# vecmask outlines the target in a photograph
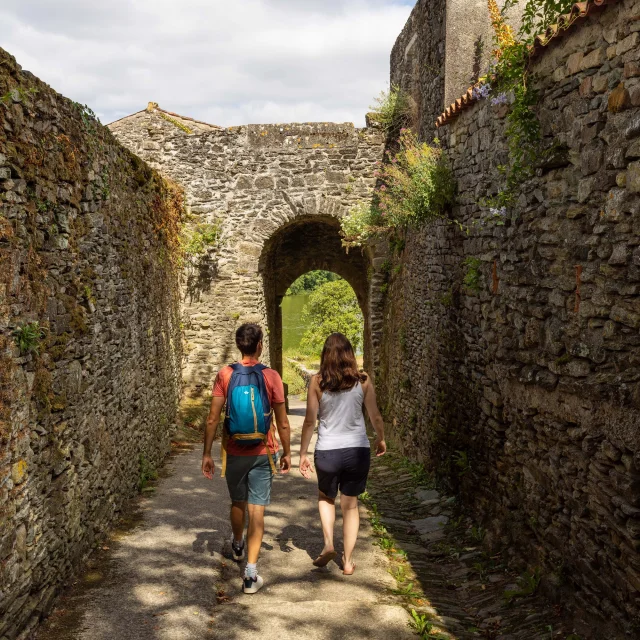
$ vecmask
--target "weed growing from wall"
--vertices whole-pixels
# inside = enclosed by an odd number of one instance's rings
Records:
[[[13,334],[21,355],[25,355],[30,353],[39,354],[41,347],[41,342],[44,336],[44,331],[40,326],[38,321],[21,324],[14,330]]]
[[[197,224],[194,228],[188,229],[184,229],[180,237],[182,252],[187,259],[196,259],[206,254],[208,250],[218,247],[220,239],[221,230],[219,224]]]
[[[389,231],[441,218],[455,201],[456,185],[450,165],[440,146],[420,142],[415,134],[408,129],[403,129],[400,135],[398,152],[388,156],[388,160],[376,174],[380,183],[374,194],[373,204],[368,206],[361,204],[353,208],[342,222],[342,233],[347,245],[358,245],[371,236],[382,231]]]
[[[369,118],[384,130],[389,138],[394,139],[398,136],[402,128],[411,126],[416,118],[417,105],[411,96],[403,90],[394,84],[388,92],[382,91],[379,96],[375,99],[375,104],[369,107],[371,110],[369,114]]]
[[[477,258],[469,257],[464,260],[463,265],[465,268],[465,274],[463,280],[464,285],[469,291],[478,292],[481,290],[481,281],[482,275],[479,268],[482,266],[482,261]]]

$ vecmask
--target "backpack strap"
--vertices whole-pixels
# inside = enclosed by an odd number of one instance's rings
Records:
[[[264,436],[263,441],[267,454],[273,476],[277,474],[274,458],[269,446],[268,439],[268,434],[273,428],[273,412],[262,372],[269,367],[261,363],[249,366],[244,365],[238,361],[229,365],[232,370],[232,379],[235,374],[249,374],[253,373],[257,374],[258,380],[258,385],[263,401],[263,406],[269,407],[269,415],[270,427],[269,432]],[[221,477],[224,478],[226,474],[227,456],[227,445],[228,439],[227,429],[223,428],[221,447]],[[227,404],[227,414],[225,417],[225,423],[228,417],[228,402]],[[231,378],[229,384],[231,383]]]

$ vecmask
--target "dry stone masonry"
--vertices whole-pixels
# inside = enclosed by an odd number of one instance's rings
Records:
[[[220,247],[212,250],[210,259],[198,264],[188,276],[184,305],[186,349],[185,383],[193,394],[208,388],[218,368],[236,358],[233,333],[240,322],[259,321],[269,328],[269,355],[272,366],[281,368],[281,323],[279,303],[290,283],[311,269],[329,269],[345,277],[354,288],[366,317],[370,318],[367,273],[368,258],[358,251],[347,253],[340,244],[339,220],[355,203],[370,198],[375,181],[374,166],[382,157],[384,140],[380,131],[373,128],[356,129],[352,124],[315,123],[309,124],[253,125],[223,129],[209,125],[192,125],[190,120],[164,111],[151,102],[148,109],[111,124],[110,129],[125,146],[184,187],[193,222],[219,225],[223,231]]]
[[[562,598],[565,589],[575,590],[583,618],[598,614],[602,638],[634,637],[640,627],[640,92],[640,9],[634,0],[620,0],[594,10],[538,53],[533,64],[541,97],[538,112],[548,153],[511,211],[492,213],[479,202],[499,189],[504,179],[497,167],[507,161],[504,106],[478,101],[438,130],[458,181],[459,197],[451,219],[408,231],[390,247],[386,239],[347,253],[340,242],[340,219],[354,204],[370,199],[386,141],[378,128],[326,123],[218,127],[165,111],[154,104],[103,129],[85,109],[59,96],[0,50],[0,367],[0,639],[26,638],[59,589],[136,488],[141,468],[158,464],[166,452],[183,380],[190,395],[205,395],[217,368],[235,358],[233,331],[242,321],[259,321],[268,328],[268,361],[282,367],[280,302],[291,282],[312,268],[338,272],[353,286],[366,317],[366,367],[374,372],[391,438],[411,457],[429,461],[444,482],[456,488],[487,531],[486,544],[510,549],[515,561],[541,570],[543,587]],[[483,3],[419,0],[392,53],[391,81],[410,91],[416,103],[415,126],[429,140],[445,103],[466,89],[487,51],[489,23],[476,18]],[[155,169],[184,189],[189,230],[205,224],[220,229],[219,239],[195,259],[179,260],[180,189],[167,183]],[[20,351],[14,332],[36,331]]]
[[[17,65],[13,57],[0,50],[0,639],[25,638],[48,610],[57,591],[106,530],[125,499],[137,491],[141,465],[156,467],[167,453],[179,395],[181,350],[178,271],[172,264],[181,197],[161,177],[123,147],[84,108],[64,98]],[[24,324],[34,329],[35,337],[21,353],[13,332]]]
[[[640,5],[624,0],[604,10],[595,10],[539,53],[533,65],[541,95],[538,113],[547,147],[555,149],[537,169],[535,178],[523,184],[517,205],[502,219],[478,204],[483,197],[496,193],[503,179],[496,167],[506,163],[505,108],[482,100],[440,130],[459,184],[459,199],[452,216],[468,230],[468,234],[447,222],[408,232],[399,261],[403,271],[392,279],[384,317],[384,343],[378,382],[394,439],[410,454],[431,460],[450,484],[458,486],[489,532],[488,542],[511,549],[543,572],[543,585],[558,592],[567,583],[577,588],[579,606],[586,616],[597,611],[613,628],[596,637],[622,638],[621,628],[635,638],[640,618],[640,180]]]

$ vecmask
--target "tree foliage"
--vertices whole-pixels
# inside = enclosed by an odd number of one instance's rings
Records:
[[[304,274],[297,279],[288,289],[286,295],[295,295],[313,292],[324,283],[338,280],[341,277],[336,274],[328,271],[316,270]]]
[[[340,332],[347,336],[356,351],[362,346],[363,338],[363,316],[353,289],[344,279],[324,283],[312,293],[302,312],[302,321],[308,328],[301,339],[301,349],[308,353],[320,353],[328,335],[334,332]]]

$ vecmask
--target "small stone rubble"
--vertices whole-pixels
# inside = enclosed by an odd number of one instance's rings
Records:
[[[376,514],[395,541],[395,549],[390,552],[393,574],[399,577],[397,593],[412,591],[405,606],[427,616],[433,622],[432,637],[454,640],[470,640],[474,638],[486,638],[497,640],[564,640],[573,632],[583,639],[603,637],[591,634],[589,627],[574,619],[561,600],[557,606],[541,595],[538,588],[526,595],[521,577],[506,567],[506,556],[487,553],[482,543],[483,530],[473,526],[468,518],[462,517],[454,499],[439,491],[419,487],[421,480],[410,473],[398,475],[403,461],[396,453],[390,452],[387,456],[374,460],[368,486],[369,497],[376,506]],[[407,561],[401,559],[404,552]]]

